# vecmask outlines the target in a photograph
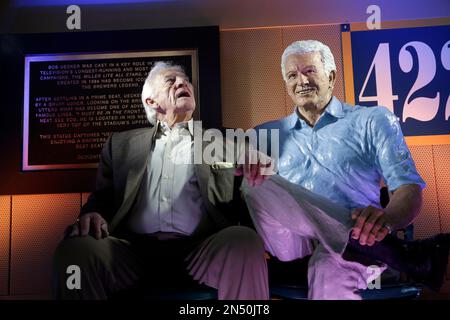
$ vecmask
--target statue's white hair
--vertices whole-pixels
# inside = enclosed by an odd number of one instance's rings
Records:
[[[336,71],[336,67],[333,54],[328,46],[319,41],[315,40],[304,40],[302,41],[296,41],[289,45],[284,51],[282,55],[281,62],[281,69],[283,78],[285,82],[287,81],[286,74],[285,65],[287,57],[294,54],[304,54],[314,52],[319,52],[321,55],[321,59],[323,63],[325,72],[328,76],[331,71]]]
[[[145,81],[142,89],[141,98],[147,118],[151,124],[155,125],[157,120],[157,112],[146,103],[147,98],[153,99],[155,95],[153,84],[154,79],[163,71],[169,69],[174,69],[183,73],[185,73],[183,69],[180,65],[176,65],[170,62],[159,61],[154,64],[149,73]]]

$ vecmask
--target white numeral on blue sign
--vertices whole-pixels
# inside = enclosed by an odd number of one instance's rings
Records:
[[[442,48],[441,53],[441,60],[442,64],[445,69],[450,71],[450,40],[446,42]],[[450,117],[450,94],[447,100],[445,110],[445,120],[448,120]]]
[[[416,119],[423,122],[433,120],[438,115],[440,100],[440,91],[435,92],[434,97],[425,97],[417,96],[417,92],[431,83],[436,75],[436,58],[430,46],[423,42],[417,41],[412,41],[407,43],[400,49],[398,59],[400,68],[405,74],[410,72],[414,69],[413,49],[417,56],[417,75],[414,83],[407,95],[404,101],[402,116],[403,123],[409,118]],[[398,100],[398,95],[393,94],[392,84],[390,52],[389,43],[380,43],[367,73],[359,95],[359,102],[375,102],[379,105],[384,106],[394,113],[394,101]],[[450,41],[447,41],[442,48],[441,53],[441,61],[442,65],[445,69],[450,71]],[[365,96],[366,86],[373,72],[375,73],[376,96]],[[450,95],[447,99],[445,107],[445,120],[450,119]]]
[[[409,101],[413,94],[427,85],[433,80],[436,74],[436,63],[433,51],[427,44],[417,41],[407,42],[400,50],[399,55],[399,64],[402,71],[408,73],[412,71],[413,67],[413,58],[408,48],[412,48],[416,51],[418,60],[418,72],[416,80],[409,92],[405,100],[403,108],[403,114],[402,121],[405,122],[408,117],[410,117],[422,121],[430,121],[435,117],[439,109],[440,92],[437,92],[435,98],[418,97]]]
[[[386,81],[386,79],[391,79],[391,71],[389,47],[389,43],[380,43],[365,79],[359,95],[359,102],[369,102],[376,101],[378,105],[384,106],[394,113],[394,101],[398,100],[398,96],[392,93],[392,81]],[[376,86],[377,96],[363,96],[369,79],[373,71],[375,71]]]

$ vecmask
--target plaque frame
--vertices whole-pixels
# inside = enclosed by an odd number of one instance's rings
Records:
[[[194,88],[194,93],[195,97],[199,97],[198,76],[198,63],[197,50],[183,50],[148,51],[126,52],[96,53],[55,54],[35,55],[25,55],[24,89],[23,122],[22,165],[22,171],[65,169],[77,169],[98,168],[98,162],[82,163],[60,164],[55,163],[49,164],[30,164],[29,154],[30,134],[30,75],[31,63],[36,62],[49,62],[72,61],[90,61],[130,58],[141,58],[145,57],[160,58],[159,60],[165,60],[165,57],[184,56],[190,57],[191,71],[191,82]],[[195,120],[200,120],[200,101],[197,101],[195,111],[193,116]]]

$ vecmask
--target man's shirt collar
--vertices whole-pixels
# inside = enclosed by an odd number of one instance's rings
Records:
[[[157,125],[156,131],[161,133],[165,133],[166,134],[177,128],[180,129],[185,128],[183,129],[188,129],[188,130],[192,137],[194,133],[193,127],[193,123],[194,121],[192,117],[191,119],[185,122],[176,123],[172,128],[169,127],[166,122],[165,122],[158,120]]]
[[[343,110],[343,105],[337,98],[333,96],[325,110],[325,112],[336,118],[342,118],[346,115],[345,114]]]
[[[343,109],[343,105],[337,98],[333,96],[319,120],[326,114],[336,118],[342,118],[346,115]],[[293,113],[289,116],[287,120],[290,128],[297,128],[297,129],[302,127],[307,126],[307,124],[304,119],[302,119],[299,112],[296,106]]]

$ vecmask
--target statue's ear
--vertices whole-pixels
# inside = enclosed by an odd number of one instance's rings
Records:
[[[329,76],[329,86],[330,88],[334,88],[334,86],[336,79],[336,72],[337,71],[334,70],[330,71]]]

